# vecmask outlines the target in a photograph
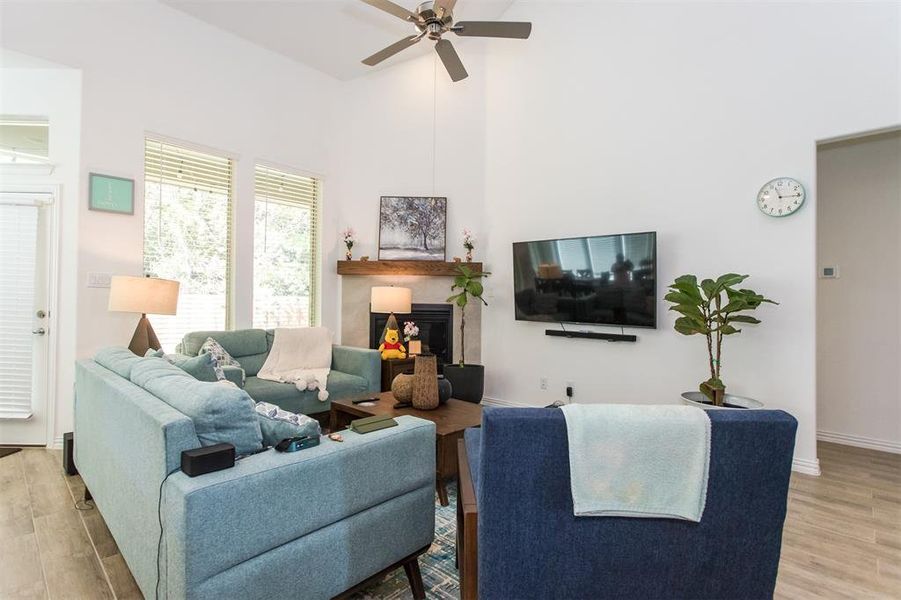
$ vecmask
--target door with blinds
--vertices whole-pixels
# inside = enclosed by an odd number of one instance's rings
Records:
[[[47,441],[48,366],[49,341],[51,334],[47,308],[50,267],[49,228],[53,196],[46,193],[19,193],[0,190],[0,444],[25,445],[45,445]]]

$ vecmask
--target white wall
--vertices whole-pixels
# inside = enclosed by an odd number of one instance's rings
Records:
[[[253,219],[253,164],[257,159],[325,175],[325,189],[329,189],[327,137],[336,82],[330,78],[157,3],[4,3],[0,39],[6,48],[81,69],[83,92],[81,156],[78,184],[63,193],[79,199],[77,273],[66,294],[77,302],[77,347],[60,353],[59,364],[72,365],[75,359],[90,356],[100,347],[128,342],[136,322],[136,315],[107,312],[108,289],[86,288],[86,273],[95,271],[118,274],[142,274],[143,202],[143,141],[146,131],[220,150],[236,157],[236,222]],[[87,173],[93,171],[136,179],[136,211],[134,217],[87,211]],[[72,373],[61,373],[57,437],[72,427]],[[237,239],[236,275],[247,282],[252,265],[252,238],[246,235]],[[236,326],[249,326],[251,317],[251,288],[243,285],[236,292]],[[330,305],[323,307],[323,321],[335,324],[338,312]]]
[[[817,347],[818,431],[823,439],[901,452],[901,317],[901,133],[896,132],[821,146],[818,151],[817,257],[819,266],[838,266],[840,276],[836,279],[819,279],[817,286]]]
[[[887,3],[711,3],[517,2],[504,17],[534,22],[529,42],[495,40],[458,45],[472,77],[452,86],[438,70],[438,94],[434,96],[435,59],[427,56],[349,83],[339,83],[155,3],[3,4],[2,45],[84,70],[81,175],[91,170],[140,177],[145,130],[238,154],[238,220],[250,218],[251,168],[256,157],[324,174],[323,321],[338,332],[340,283],[333,266],[342,253],[337,233],[347,225],[358,229],[357,255],[376,255],[378,197],[383,194],[440,194],[449,197],[449,255],[462,254],[458,230],[469,225],[480,239],[476,258],[487,258],[489,307],[483,312],[483,361],[487,366],[487,396],[514,403],[543,404],[560,397],[564,381],[574,381],[578,402],[670,402],[705,378],[702,341],[678,336],[661,301],[657,331],[639,331],[639,343],[618,345],[547,338],[541,325],[516,322],[513,317],[510,245],[515,240],[647,230],[658,231],[661,283],[687,271],[710,276],[733,270],[751,273],[750,285],[783,302],[760,311],[764,324],[727,341],[723,371],[730,390],[790,411],[801,423],[796,454],[802,467],[815,468],[815,140],[900,123],[899,110],[899,6]],[[129,338],[134,319],[106,312],[106,292],[83,287],[87,271],[141,272],[141,200],[135,218],[79,211],[78,356]],[[777,175],[795,176],[808,186],[809,205],[789,219],[774,220],[757,212],[753,197],[762,183]],[[250,323],[249,289],[238,295],[238,327]],[[239,239],[239,275],[250,270],[250,239]],[[438,102],[436,170],[432,178],[433,109]],[[550,379],[547,394],[537,389],[540,376]],[[572,18],[581,11],[591,11],[592,19]]]
[[[331,171],[335,175],[328,189],[329,198],[335,202],[334,220],[326,224],[323,299],[340,306],[340,279],[335,272],[335,263],[345,255],[339,232],[351,226],[358,234],[353,256],[377,258],[379,205],[381,195],[435,195],[448,197],[447,242],[447,259],[464,256],[462,228],[470,228],[481,244],[488,235],[483,216],[486,163],[484,152],[485,113],[485,68],[482,42],[460,43],[455,44],[471,77],[453,84],[435,54],[403,63],[343,84],[338,97]],[[476,252],[476,260],[485,255],[480,247]]]
[[[57,186],[60,191],[55,209],[58,213],[58,288],[55,300],[57,327],[51,331],[51,352],[68,359],[56,361],[57,379],[55,387],[48,389],[49,417],[55,420],[48,428],[54,435],[71,429],[71,411],[57,410],[56,398],[70,404],[76,341],[76,260],[78,248],[78,218],[80,199],[78,194],[81,105],[81,75],[79,71],[6,51],[0,52],[0,114],[45,117],[49,120],[49,161],[55,165],[52,175],[26,176],[7,172],[2,177],[4,183],[13,186]],[[47,423],[32,423],[28,425],[47,430]]]
[[[682,273],[714,276],[731,270],[753,275],[747,284],[782,303],[759,311],[763,322],[726,341],[722,373],[731,393],[749,395],[796,415],[800,423],[795,466],[816,471],[815,288],[816,139],[899,123],[899,20],[897,4],[833,3],[568,3],[520,2],[504,18],[532,20],[534,33],[527,44],[493,46],[487,60],[486,225],[490,232],[488,259],[495,302],[483,315],[483,360],[487,367],[487,395],[510,402],[539,405],[560,397],[565,380],[574,380],[577,402],[671,402],[706,378],[703,340],[679,336],[671,328],[675,317],[658,302],[658,330],[639,330],[636,344],[612,344],[544,337],[544,325],[514,321],[510,244],[520,239],[657,230],[660,288]],[[755,206],[755,195],[763,182],[780,175],[794,176],[807,186],[810,204],[788,219],[764,217]],[[550,391],[539,391],[540,376],[549,377]],[[593,18],[572,18],[589,10]]]

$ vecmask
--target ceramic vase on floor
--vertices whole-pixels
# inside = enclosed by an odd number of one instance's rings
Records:
[[[437,408],[439,404],[438,382],[437,375],[437,357],[434,355],[420,355],[415,357],[413,381],[413,390],[412,403],[414,408],[425,410],[431,410]]]
[[[453,393],[453,389],[451,383],[445,377],[440,377],[438,380],[439,404],[444,404],[451,398]]]

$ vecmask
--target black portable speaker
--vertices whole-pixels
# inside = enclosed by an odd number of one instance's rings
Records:
[[[188,476],[192,477],[233,467],[235,463],[235,448],[232,444],[223,443],[184,451],[181,455],[181,470]]]

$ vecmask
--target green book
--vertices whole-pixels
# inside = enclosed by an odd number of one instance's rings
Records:
[[[392,427],[397,426],[397,422],[391,417],[384,415],[378,415],[370,417],[355,420],[350,422],[350,429],[359,434],[364,434]]]

